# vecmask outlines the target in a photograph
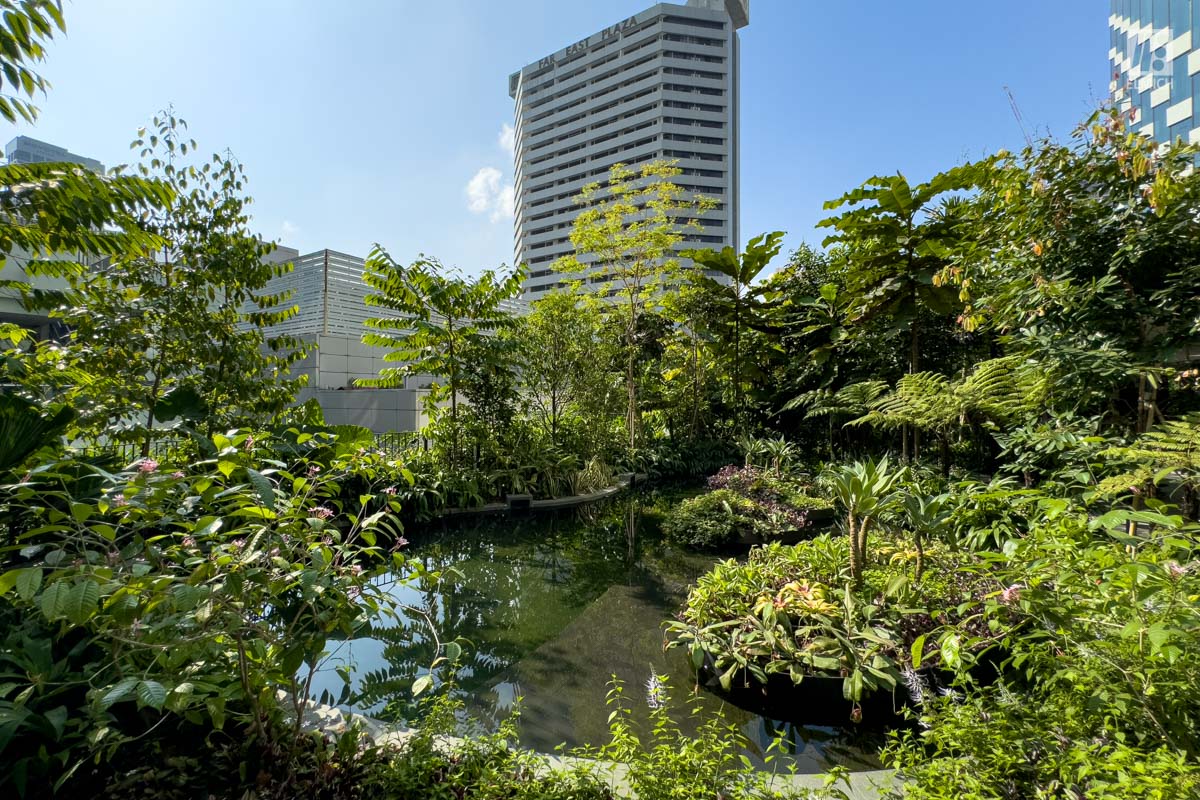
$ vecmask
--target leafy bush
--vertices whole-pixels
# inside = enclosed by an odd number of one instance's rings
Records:
[[[388,613],[393,600],[369,579],[380,565],[417,576],[425,569],[397,552],[405,542],[392,517],[399,504],[386,494],[344,498],[343,485],[355,460],[335,457],[328,467],[300,456],[290,463],[258,459],[252,435],[242,433],[213,437],[213,457],[169,474],[147,459],[115,474],[84,461],[68,459],[37,465],[19,482],[0,487],[0,532],[10,544],[0,568],[0,618],[8,632],[0,652],[0,754],[7,766],[0,783],[34,795],[66,783],[88,760],[110,758],[123,746],[185,722],[205,729],[248,728],[265,741],[277,708],[276,689],[301,698],[330,638],[351,636],[375,613]],[[304,444],[314,451],[331,443],[320,437]]]
[[[662,530],[668,539],[681,545],[703,549],[714,549],[729,545],[742,537],[756,534],[761,525],[756,504],[728,489],[720,489],[684,501],[672,509],[662,524]]]
[[[1131,797],[1174,798],[1195,797],[1200,790],[1200,704],[1194,688],[1200,684],[1200,574],[1196,562],[1195,528],[1160,512],[1117,512],[1090,520],[1082,512],[1062,513],[1004,548],[991,572],[1003,588],[978,599],[974,612],[985,624],[967,632],[960,624],[946,629],[944,638],[959,637],[967,667],[977,644],[1000,638],[1016,680],[984,690],[965,683],[962,694],[930,699],[919,713],[921,728],[895,733],[885,759],[905,773],[907,797],[931,800],[938,798],[1078,797],[1113,799]],[[1152,533],[1130,537],[1123,532],[1131,517],[1155,526]]]
[[[987,592],[986,572],[960,570],[967,557],[936,543],[925,551],[925,560],[937,566],[918,581],[911,576],[918,551],[907,537],[897,535],[874,546],[882,565],[866,569],[861,586],[854,590],[849,567],[849,543],[844,536],[822,535],[790,547],[776,543],[753,549],[745,563],[727,559],[697,581],[678,620],[669,624],[673,646],[687,648],[697,666],[711,660],[722,685],[728,689],[741,672],[764,684],[772,674],[786,674],[797,684],[810,674],[843,676],[845,698],[858,702],[869,691],[895,689],[912,663],[913,644],[940,627],[935,618],[961,619],[955,608],[964,602],[976,601]]]
[[[726,466],[708,479],[708,493],[684,501],[670,510],[661,527],[669,539],[684,546],[702,549],[718,549],[748,538],[766,541],[807,528],[810,524],[808,512],[832,508],[829,501],[803,494],[804,483],[752,467]]]
[[[645,702],[651,707],[649,729],[641,737],[632,720],[632,711],[622,685],[614,679],[607,699],[610,706],[610,741],[604,747],[580,750],[577,754],[625,765],[625,778],[632,795],[643,800],[685,800],[698,797],[726,798],[730,800],[816,800],[848,797],[836,785],[842,777],[841,771],[834,769],[827,774],[824,789],[797,789],[779,784],[771,771],[753,769],[747,759],[738,752],[746,740],[736,725],[726,723],[718,716],[712,716],[698,724],[695,736],[685,735],[673,715],[669,685],[657,675],[652,675],[647,685]],[[770,766],[778,743],[772,743],[765,759]],[[694,708],[690,713],[696,717],[700,711]]]
[[[368,796],[414,800],[525,798],[531,800],[610,800],[613,796],[601,780],[584,767],[550,771],[541,756],[516,748],[518,714],[506,718],[495,733],[479,735],[478,730],[463,738],[452,738],[462,733],[462,705],[448,690],[429,697],[424,704],[421,727],[394,748],[380,751],[381,763],[366,780]]]
[[[612,709],[608,744],[574,750],[552,770],[542,756],[517,749],[518,715],[510,715],[493,734],[479,735],[464,718],[462,706],[448,691],[424,700],[423,724],[394,749],[380,749],[378,764],[366,779],[368,796],[414,800],[522,798],[526,800],[605,800],[632,795],[644,800],[685,800],[698,797],[717,797],[732,800],[844,800],[846,795],[835,786],[843,774],[836,769],[827,777],[825,789],[792,789],[780,784],[773,772],[754,769],[739,752],[746,742],[738,728],[713,715],[698,725],[695,735],[683,734],[676,719],[667,684],[654,675],[648,683],[645,701],[651,706],[649,730],[638,730],[622,685],[614,681],[607,699]]]

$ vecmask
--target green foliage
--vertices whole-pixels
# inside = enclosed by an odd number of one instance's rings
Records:
[[[699,549],[712,549],[724,547],[736,542],[740,539],[760,533],[759,507],[752,501],[728,489],[720,489],[686,500],[674,507],[662,523],[663,533],[674,542]]]
[[[393,314],[366,319],[365,324],[374,331],[363,335],[363,343],[390,349],[384,360],[402,365],[385,367],[377,379],[360,379],[360,385],[386,388],[401,386],[409,376],[424,374],[435,376],[428,402],[433,410],[441,400],[449,400],[450,420],[448,462],[451,466],[461,463],[458,405],[466,383],[473,378],[479,395],[487,396],[487,375],[511,372],[512,360],[505,341],[494,334],[516,324],[502,304],[518,295],[524,275],[523,268],[501,277],[489,269],[472,281],[444,268],[437,260],[422,258],[407,267],[398,264],[384,248],[376,246],[365,263],[363,279],[374,292],[366,297],[367,305]]]
[[[754,362],[745,358],[743,335],[745,329],[767,326],[763,311],[765,305],[773,299],[768,284],[754,284],[780,249],[784,232],[777,231],[752,238],[740,257],[731,246],[720,250],[688,250],[681,255],[693,261],[693,268],[688,274],[688,279],[701,293],[700,303],[706,313],[697,316],[697,320],[707,334],[708,345],[717,362],[731,379],[734,416],[738,428],[745,428],[745,419],[743,374]]]
[[[24,98],[32,98],[39,92],[45,93],[50,84],[31,65],[44,60],[45,46],[52,38],[56,31],[65,33],[66,28],[59,0],[4,0],[0,5],[0,10],[3,14],[0,24],[0,86],[0,115],[10,123],[16,123],[19,118],[28,124],[35,121],[38,109]]]
[[[184,161],[196,144],[185,139],[186,123],[168,111],[155,118],[152,132],[142,131],[133,146],[140,151],[137,185],[161,185],[171,202],[143,215],[137,225],[161,247],[153,253],[129,248],[111,252],[104,266],[93,269],[57,261],[32,261],[26,268],[31,275],[66,278],[67,288],[61,291],[26,292],[26,306],[44,310],[73,330],[68,341],[40,343],[20,382],[37,397],[58,395],[80,410],[80,429],[86,437],[139,441],[146,457],[157,430],[201,425],[207,433],[239,425],[259,425],[292,402],[300,382],[289,377],[290,366],[304,354],[297,341],[269,334],[268,327],[297,312],[283,297],[265,291],[269,281],[291,267],[265,261],[271,249],[250,232],[242,166],[227,154],[198,165]]]
[[[641,425],[637,363],[642,317],[661,293],[670,291],[672,279],[679,265],[675,250],[688,228],[701,229],[700,222],[678,223],[681,218],[694,219],[716,207],[713,200],[700,196],[685,200],[685,192],[670,180],[683,172],[668,161],[647,162],[636,171],[623,164],[612,165],[607,182],[584,186],[577,201],[584,208],[576,215],[570,237],[577,254],[560,259],[553,267],[560,272],[579,273],[589,266],[598,266],[620,311],[615,317],[621,326],[627,402],[626,423],[630,451],[638,447]]]
[[[1004,357],[979,362],[969,374],[957,382],[937,373],[913,372],[900,378],[892,392],[869,401],[866,415],[847,423],[853,425],[865,424],[887,429],[909,428],[932,433],[941,439],[943,474],[947,478],[951,468],[949,442],[951,432],[967,425],[993,427],[997,424],[1029,417],[1040,409],[1046,393],[1045,377],[1019,357]]]
[[[0,395],[0,476],[4,476],[9,470],[14,470],[39,451],[56,443],[75,416],[73,409],[61,406],[50,416],[46,416],[32,403],[14,395]]]
[[[89,759],[109,759],[124,747],[149,735],[157,724],[248,727],[265,739],[269,719],[278,712],[277,688],[302,698],[331,638],[352,636],[373,615],[389,613],[394,601],[369,578],[381,565],[421,576],[424,567],[387,548],[401,539],[392,516],[400,506],[392,499],[379,508],[372,495],[345,499],[342,486],[358,465],[336,455],[326,467],[301,455],[290,462],[258,459],[251,435],[214,436],[211,458],[169,475],[147,460],[117,474],[72,459],[40,463],[20,482],[0,487],[0,522],[7,552],[0,574],[0,612],[9,632],[0,655],[5,664],[0,704],[0,752],[13,769],[3,778],[23,793],[63,784]],[[309,441],[306,453],[317,454],[330,442]]]
[[[606,335],[598,302],[593,297],[572,291],[551,293],[535,302],[529,314],[507,333],[512,338],[526,404],[552,446],[565,446],[571,427],[597,428],[599,420],[612,416],[618,388],[611,366],[616,355]],[[584,454],[596,454],[604,444],[597,439],[590,442],[580,442]],[[587,420],[583,426],[578,425],[578,420]]]
[[[855,589],[849,569],[849,540],[825,534],[793,546],[772,543],[752,550],[746,562],[724,561],[696,582],[679,621],[667,624],[673,636],[670,646],[687,648],[697,667],[710,659],[723,687],[755,681],[765,683],[772,674],[785,674],[798,684],[811,675],[842,676],[845,699],[857,702],[870,692],[895,690],[905,668],[914,666],[913,644],[939,628],[930,615],[948,613],[960,602],[979,598],[987,590],[975,574],[958,572],[966,557],[934,543],[925,555],[937,568],[933,577],[914,578],[907,567],[919,557],[910,540],[894,535],[876,549],[888,560],[878,569],[867,570],[860,588]]]
[[[519,714],[510,715],[495,733],[481,735],[475,730],[467,738],[451,738],[463,732],[458,720],[463,708],[448,690],[431,696],[423,704],[421,727],[399,745],[368,778],[366,789],[371,796],[439,800],[519,798],[523,800],[610,800],[612,795],[601,779],[584,765],[554,770],[548,769],[542,757],[515,747]]]
[[[822,498],[809,496],[806,492],[807,486],[801,482],[753,467],[738,468],[728,465],[708,479],[708,493],[685,500],[672,508],[662,523],[662,529],[669,539],[684,546],[702,549],[718,549],[741,543],[772,541],[783,536],[798,535],[811,525],[810,512],[831,510],[833,504]]]
[[[872,460],[844,465],[832,471],[826,480],[831,493],[847,513],[847,531],[849,543],[849,569],[852,580],[857,587],[862,584],[864,570],[868,567],[868,539],[871,528],[878,523],[881,516],[890,512],[898,500],[897,492],[904,477],[904,470],[894,470],[886,457],[877,462]]]
[[[938,174],[925,184],[911,185],[903,175],[871,177],[862,186],[825,205],[826,209],[849,207],[838,216],[824,220],[819,225],[835,230],[822,244],[837,244],[846,248],[847,258],[853,266],[846,288],[852,326],[885,314],[890,317],[893,325],[909,331],[908,371],[915,374],[920,368],[920,311],[926,310],[940,316],[954,313],[957,299],[953,289],[936,280],[964,236],[962,205],[952,194],[974,186],[979,176],[977,166],[967,165]]]
[[[827,776],[825,788],[816,790],[791,788],[768,771],[754,770],[746,757],[737,754],[744,737],[735,725],[725,723],[718,717],[711,717],[700,723],[694,736],[685,735],[671,715],[670,687],[662,678],[653,674],[647,687],[647,702],[651,706],[649,730],[640,733],[634,724],[632,712],[622,684],[614,679],[608,695],[608,704],[613,709],[610,715],[610,743],[581,754],[625,765],[624,778],[630,792],[643,800],[688,800],[699,796],[727,798],[731,800],[791,800],[847,797],[837,786],[841,774],[836,771]],[[768,765],[775,759],[772,754],[767,756]],[[698,708],[690,712],[698,716]]]
[[[1029,355],[1053,378],[1051,401],[1056,409],[1091,416],[1104,412],[1113,424],[1144,432],[1159,416],[1156,373],[1169,362],[1175,349],[1193,334],[1200,298],[1196,290],[1197,243],[1191,231],[1200,198],[1200,180],[1194,172],[1195,148],[1178,142],[1163,145],[1133,132],[1115,110],[1105,109],[1090,117],[1067,142],[1041,141],[1017,154],[1003,152],[981,173],[980,194],[974,202],[975,234],[959,262],[944,275],[958,285],[968,306],[963,322],[1004,333],[1008,350]]]
[[[1133,469],[1105,479],[1098,488],[1102,494],[1115,495],[1130,491],[1138,491],[1147,484],[1157,484],[1172,477],[1193,492],[1200,483],[1200,414],[1192,414],[1180,420],[1171,420],[1141,435],[1128,447],[1107,449],[1101,455],[1119,463],[1135,465]]]
[[[920,711],[922,728],[895,734],[886,756],[907,778],[906,796],[993,798],[1017,796],[1155,797],[1168,798],[1192,796],[1200,786],[1198,710],[1193,686],[1200,677],[1200,580],[1195,569],[1195,532],[1164,513],[1113,512],[1096,519],[1068,510],[1040,523],[996,557],[989,571],[997,587],[971,613],[981,621],[974,638],[963,635],[964,653],[999,640],[1008,656],[1008,680],[988,690],[966,685],[965,695],[933,701]],[[1130,536],[1122,533],[1132,518],[1154,526],[1152,535]]]

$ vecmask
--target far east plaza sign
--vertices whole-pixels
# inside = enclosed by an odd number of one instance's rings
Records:
[[[538,60],[538,68],[541,69],[556,66],[558,58],[567,58],[585,50],[592,44],[593,40],[602,41],[619,35],[624,31],[635,26],[638,19],[634,16],[605,29],[599,33],[585,38],[574,44],[570,45],[559,52]]]

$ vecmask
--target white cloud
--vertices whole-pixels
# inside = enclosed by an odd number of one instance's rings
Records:
[[[497,200],[497,204],[492,216],[492,221],[498,221],[501,219],[510,219],[514,217],[515,213],[515,187],[509,183],[502,187],[502,188]]]
[[[513,126],[503,122],[498,138],[499,145],[510,157],[514,154],[515,148],[515,130]]]
[[[513,184],[504,182],[502,171],[494,167],[488,166],[478,170],[465,187],[468,209],[473,213],[479,214],[488,213],[492,222],[497,222],[514,216],[515,192]]]
[[[281,230],[283,243],[288,244],[289,240],[298,235],[301,230],[299,226],[288,220],[284,220],[281,225]]]

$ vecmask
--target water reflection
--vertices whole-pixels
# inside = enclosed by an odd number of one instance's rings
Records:
[[[626,685],[626,696],[635,702],[635,720],[644,723],[649,712],[641,696],[650,674],[666,675],[678,705],[699,706],[701,718],[719,713],[742,730],[751,743],[747,754],[759,761],[776,736],[785,736],[785,749],[801,771],[820,771],[837,762],[856,770],[878,766],[844,731],[775,723],[702,692],[692,697],[694,679],[684,653],[663,651],[662,623],[680,607],[688,588],[714,561],[665,545],[635,499],[590,507],[574,514],[493,520],[449,528],[418,543],[413,552],[429,569],[444,572],[440,582],[392,583],[389,591],[411,609],[401,620],[379,622],[367,638],[345,643],[334,660],[355,665],[355,686],[350,703],[357,709],[394,720],[419,723],[417,710],[408,702],[411,684],[433,658],[435,644],[429,633],[431,623],[442,641],[461,640],[465,647],[456,689],[469,714],[489,729],[513,711],[520,698],[522,744],[549,752],[559,745],[599,745],[608,739],[606,693],[614,676]],[[340,680],[328,671],[319,676],[315,691],[340,688]],[[695,732],[699,719],[680,718],[684,731]]]

